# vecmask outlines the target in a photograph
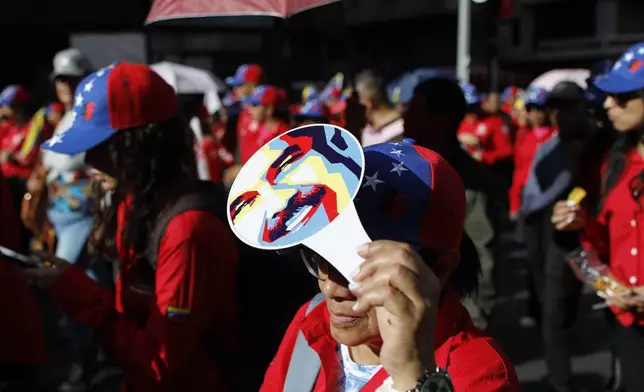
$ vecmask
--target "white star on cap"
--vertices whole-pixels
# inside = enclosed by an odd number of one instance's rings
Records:
[[[637,54],[640,55],[644,55],[644,47],[640,47],[637,51]]]
[[[90,92],[92,90],[95,79],[91,79],[91,80],[87,82],[84,86],[84,92]]]
[[[617,69],[621,68],[622,65],[620,61],[617,61],[614,65],[613,69],[615,70],[619,70]]]
[[[392,162],[393,168],[390,172],[394,172],[401,176],[403,171],[407,171],[409,170],[405,168],[403,162],[401,162],[398,164]]]
[[[396,146],[398,146],[402,144],[399,142],[390,142],[391,145]]]
[[[397,157],[403,156],[404,156],[404,155],[401,150],[391,149],[393,150],[389,153],[399,156]]]
[[[378,179],[378,172],[375,172],[372,176],[364,175],[367,180],[363,186],[362,187],[364,188],[368,186],[371,186],[374,191],[375,191],[378,184],[384,183],[384,181]]]
[[[106,70],[104,69],[106,68],[102,68],[95,74],[99,77],[102,77],[104,74]]]
[[[54,134],[50,140],[48,142],[48,146],[51,147],[52,147],[56,144],[64,142],[63,141],[64,133],[60,134]]]
[[[83,98],[81,94],[80,93],[76,95],[75,100],[75,106],[79,107],[81,106],[83,102]]]
[[[624,55],[624,59],[628,62],[629,62],[633,59],[634,55],[632,52],[628,52]]]

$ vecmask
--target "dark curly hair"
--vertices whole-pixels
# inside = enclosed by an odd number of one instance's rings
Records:
[[[192,134],[181,118],[175,117],[164,122],[137,127],[120,131],[107,141],[104,146],[97,148],[106,148],[118,182],[118,187],[109,197],[109,203],[105,203],[106,197],[98,186],[94,186],[98,202],[95,207],[97,218],[90,244],[93,250],[110,258],[115,256],[116,216],[119,205],[127,198],[128,206],[125,213],[120,245],[121,249],[128,249],[140,255],[145,252],[157,218],[166,206],[170,205],[181,193],[186,191],[186,185],[196,184],[198,180]]]

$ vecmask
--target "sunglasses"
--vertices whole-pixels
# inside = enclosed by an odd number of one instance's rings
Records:
[[[630,101],[641,97],[640,93],[637,90],[633,92],[622,93],[616,94],[610,94],[609,96],[615,101],[618,106],[624,106]]]
[[[641,198],[644,193],[644,169],[639,174],[635,175],[629,182],[629,187],[632,196],[635,202],[639,205],[640,209],[642,208],[641,202]]]
[[[310,249],[302,246],[299,249],[300,256],[310,274],[320,281],[326,281],[331,277],[332,280],[339,283],[344,282],[348,284],[347,280],[324,258]],[[440,256],[447,253],[454,253],[458,251],[454,250],[437,250],[421,248],[416,250],[419,256],[427,263],[431,265]]]

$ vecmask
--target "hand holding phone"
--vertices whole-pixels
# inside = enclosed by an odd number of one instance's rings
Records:
[[[54,283],[72,264],[67,261],[44,252],[33,250],[33,254],[41,260],[45,268],[27,270],[27,274],[31,280],[39,287],[43,289],[49,289]]]

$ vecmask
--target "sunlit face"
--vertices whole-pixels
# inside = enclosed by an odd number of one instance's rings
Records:
[[[272,112],[272,108],[267,107],[262,105],[253,105],[249,107],[250,114],[253,120],[261,123],[265,121],[271,117]]]
[[[527,117],[530,126],[537,127],[544,126],[546,122],[546,114],[543,108],[538,106],[528,106]]]
[[[607,111],[609,119],[613,123],[613,127],[618,131],[625,132],[633,130],[640,126],[644,121],[644,100],[635,94],[619,94],[621,95],[609,96],[607,97],[604,103],[604,107]]]
[[[13,114],[13,109],[8,105],[1,105],[0,108],[0,118],[8,120],[12,119],[14,112]]]
[[[292,131],[273,141],[261,149],[247,164],[257,168],[258,176],[239,176],[238,181],[249,180],[248,184],[242,182],[234,185],[236,195],[229,206],[230,220],[239,233],[252,233],[258,237],[254,239],[260,246],[272,247],[296,244],[309,237],[335,219],[338,215],[352,200],[350,189],[355,190],[359,184],[360,170],[355,161],[343,153],[333,142],[333,138],[323,133],[313,136],[305,134],[296,136]]]
[[[355,346],[367,344],[379,347],[382,342],[376,316],[375,310],[372,310],[367,313],[357,313],[351,309],[356,302],[356,298],[347,287],[348,283],[337,270],[336,270],[327,263],[318,266],[318,275],[325,280],[319,280],[319,287],[321,291],[325,296],[329,314],[329,321],[330,331],[334,339],[339,343],[348,346]]]
[[[251,83],[247,83],[233,88],[233,93],[236,98],[240,100],[242,100],[248,98],[252,93],[256,85]]]
[[[487,97],[482,106],[485,111],[489,113],[495,113],[499,111],[500,107],[500,98],[498,93],[492,92]]]

